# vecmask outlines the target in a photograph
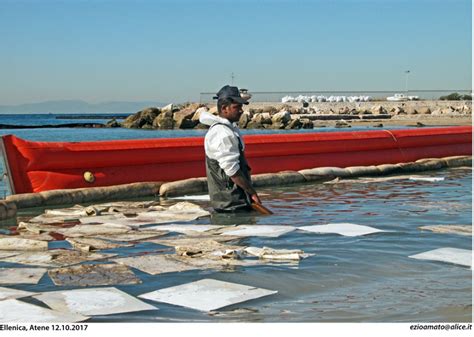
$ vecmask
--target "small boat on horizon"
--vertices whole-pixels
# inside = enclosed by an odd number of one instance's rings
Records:
[[[390,96],[386,98],[388,102],[389,101],[394,101],[398,102],[401,101],[414,100],[418,100],[419,98],[419,96],[406,96],[405,94],[397,93],[393,95],[395,96]]]

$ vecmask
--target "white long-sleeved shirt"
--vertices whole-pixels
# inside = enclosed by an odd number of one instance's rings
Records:
[[[243,147],[245,146],[240,132],[236,123],[232,123],[226,119],[212,114],[204,110],[200,115],[200,123],[211,126],[214,124],[219,123],[225,124],[228,126],[220,125],[213,126],[207,133],[205,137],[205,148],[206,156],[217,161],[219,165],[229,177],[235,175],[240,168],[239,159],[240,155],[239,148],[239,137]]]

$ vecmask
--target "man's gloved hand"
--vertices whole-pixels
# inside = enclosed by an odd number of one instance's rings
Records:
[[[256,204],[261,204],[261,201],[258,195],[256,194],[258,193],[255,193],[250,196],[253,202],[258,203]]]

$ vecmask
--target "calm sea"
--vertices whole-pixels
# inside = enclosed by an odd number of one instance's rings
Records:
[[[204,136],[207,130],[150,130],[115,128],[41,128],[39,129],[0,129],[0,135],[13,134],[23,139],[42,141],[89,141],[104,140],[127,139],[168,138],[183,137],[191,137]],[[104,124],[111,120],[111,114],[97,114],[82,115],[84,118],[79,118],[69,119],[73,116],[81,117],[81,115],[64,114],[41,114],[17,115],[0,114],[0,124],[17,125],[54,125],[76,123],[100,123]],[[370,126],[359,126],[357,127],[338,129],[331,127],[327,127],[305,130],[242,130],[243,134],[297,133],[312,132],[348,131],[376,129]],[[389,129],[403,128],[404,127],[391,126]],[[124,118],[116,120],[120,121],[127,116],[118,114]]]

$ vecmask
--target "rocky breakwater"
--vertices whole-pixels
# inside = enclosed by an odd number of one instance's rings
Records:
[[[424,101],[392,102],[381,101],[371,102],[330,102],[300,103],[296,102],[284,103],[253,103],[249,113],[256,112],[256,122],[260,122],[259,113],[269,114],[273,117],[275,113],[279,115],[282,111],[290,111],[291,121],[283,128],[295,128],[306,127],[310,121],[316,127],[328,127],[345,128],[354,125],[381,127],[387,125],[414,126],[418,127],[426,125],[470,125],[472,120],[472,101],[450,101],[426,100]],[[271,128],[282,128],[280,123],[274,123]],[[267,117],[263,123],[269,124]],[[249,122],[250,127],[256,127]]]
[[[199,113],[197,110],[205,105],[196,103],[183,105],[175,105],[171,104],[163,108],[151,107],[147,108],[127,117],[122,123],[112,120],[107,123],[106,127],[120,127],[138,129],[191,129],[195,128],[202,129],[208,128],[208,126],[199,123]],[[312,128],[315,126],[309,118],[301,118],[297,115],[300,113],[299,109],[294,109],[290,107],[285,107],[279,110],[271,106],[267,106],[260,109],[250,109],[246,110],[240,119],[239,124],[240,128],[245,129],[289,129]],[[214,114],[217,114],[217,109],[214,105],[209,111]]]
[[[372,123],[374,127],[382,127],[386,124],[423,126],[427,121],[436,124],[437,119],[443,125],[461,123],[470,123],[472,112],[472,103],[467,101],[463,102],[429,101],[419,101],[415,102],[379,102],[349,103],[343,102],[300,104],[302,103],[253,103],[248,107],[244,107],[244,112],[239,121],[239,128],[244,129],[310,129],[316,127],[332,127],[343,128],[358,124]],[[205,129],[209,127],[200,123],[198,108],[206,106],[212,114],[217,114],[217,108],[215,104],[211,105],[193,103],[191,104],[177,105],[171,104],[162,108],[153,107],[147,108],[127,117],[122,123],[113,120],[107,123],[107,127],[119,127],[139,129]]]
[[[195,103],[196,104],[177,105],[171,104],[162,108],[152,107],[147,108],[127,117],[122,123],[111,121],[107,124],[110,127],[120,126],[125,128],[144,129],[160,129],[164,130],[169,129],[192,129],[198,126],[199,122],[199,116],[196,112],[196,110],[203,105]]]
[[[279,109],[273,106],[264,106],[266,107],[256,109],[252,108],[244,112],[239,121],[239,127],[243,129],[245,128],[250,129],[299,129],[303,128],[308,129],[315,127],[313,123],[309,118],[299,117],[300,112],[301,112],[299,108],[293,108],[288,106],[284,106]]]

